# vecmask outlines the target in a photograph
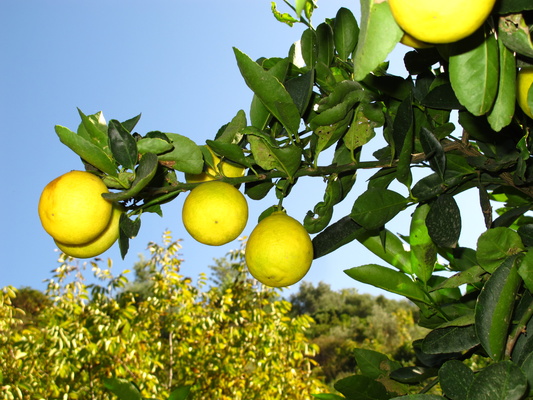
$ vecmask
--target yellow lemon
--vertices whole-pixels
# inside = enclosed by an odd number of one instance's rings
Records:
[[[523,111],[527,115],[531,118],[533,118],[533,112],[530,108],[527,101],[528,97],[528,93],[531,86],[533,82],[533,67],[525,67],[520,69],[517,76],[517,100],[518,104]]]
[[[186,182],[191,183],[210,181],[221,175],[229,178],[240,177],[244,176],[245,168],[226,161],[221,161],[221,159],[214,153],[210,147],[206,146],[210,152],[212,156],[215,169],[212,168],[206,164],[205,172],[198,174],[190,174],[186,173],[185,176]]]
[[[390,7],[395,20],[402,29],[417,40],[428,43],[448,43],[455,42],[472,34],[479,28],[488,17],[494,6],[496,0],[389,0]]]
[[[248,217],[248,207],[247,202],[243,194],[233,186],[227,183],[218,181],[211,181],[200,184],[190,192],[184,202],[182,213],[182,218],[185,228],[194,239],[201,243],[216,246],[225,244],[237,238],[245,228]]]
[[[81,258],[90,258],[95,257],[103,253],[111,247],[117,240],[119,236],[119,225],[120,217],[123,212],[122,208],[119,204],[114,205],[111,219],[108,225],[100,235],[89,243],[78,245],[70,245],[64,244],[56,240],[55,243],[62,252],[72,257]]]
[[[55,179],[46,185],[41,195],[38,206],[38,212],[43,228],[56,240],[67,245],[78,245],[90,242],[102,233],[109,223],[112,212],[112,203],[102,197],[102,193],[108,193],[108,189],[101,179],[92,173],[81,171],[71,171]]]
[[[310,268],[313,258],[313,249],[312,242],[308,233],[300,222],[282,212],[275,212],[259,222],[252,232],[247,242],[245,250],[245,259],[250,273],[259,281],[267,286],[282,287],[295,284],[305,276]]]
[[[405,45],[416,49],[421,49],[434,47],[434,45],[429,43],[423,42],[406,33],[405,32],[400,42]]]

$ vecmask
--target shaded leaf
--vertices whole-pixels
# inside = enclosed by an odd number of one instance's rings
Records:
[[[403,196],[396,192],[386,189],[372,188],[360,195],[354,204],[350,215],[355,221],[368,230],[372,230],[380,228],[394,217],[405,208],[407,201]]]
[[[323,256],[332,252],[338,248],[354,240],[357,236],[357,232],[363,228],[358,224],[349,216],[345,216],[334,223],[329,225],[327,228],[317,235],[313,237],[312,241],[314,250],[313,253],[315,259]]]
[[[466,400],[485,400],[490,399],[513,400],[517,400],[521,399],[525,392],[527,387],[527,380],[522,371],[517,365],[510,361],[503,361],[488,366],[475,375],[467,395]]]
[[[335,389],[344,395],[347,400],[381,400],[387,398],[387,391],[383,384],[363,375],[352,375],[337,381],[334,385]]]
[[[103,382],[105,387],[118,397],[121,400],[142,400],[141,394],[135,385],[125,379],[121,378],[104,378]]]
[[[444,247],[455,247],[458,243],[461,231],[461,217],[459,208],[453,196],[443,194],[434,201],[430,203],[430,208],[426,220],[426,225],[430,236],[437,246]]]
[[[114,157],[118,163],[128,169],[134,169],[138,159],[138,154],[137,145],[134,138],[130,133],[121,123],[116,120],[110,120],[108,130],[110,148]]]
[[[453,326],[440,329],[436,329],[430,332],[424,339],[422,343],[422,348],[425,353],[432,354],[460,352],[468,350],[479,344],[474,325],[468,326]]]
[[[373,379],[377,379],[385,376],[389,376],[391,372],[401,367],[399,363],[395,361],[391,361],[387,355],[371,350],[359,348],[354,349],[354,354],[357,365],[362,374]]]
[[[446,396],[453,400],[462,400],[466,399],[468,391],[471,386],[474,379],[474,375],[473,371],[461,362],[457,360],[451,360],[444,363],[443,365],[439,370],[439,377],[442,390]]]

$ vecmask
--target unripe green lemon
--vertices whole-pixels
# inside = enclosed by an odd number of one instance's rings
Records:
[[[526,67],[519,70],[517,77],[517,100],[518,104],[523,111],[527,115],[531,118],[533,118],[533,112],[530,108],[528,104],[528,93],[530,88],[533,83],[533,67]]]
[[[103,198],[101,194],[109,192],[106,186],[100,178],[91,173],[83,171],[71,171],[55,179],[46,185],[41,195],[38,206],[38,212],[43,228],[56,240],[67,245],[78,245],[90,242],[102,233],[109,223],[112,213],[112,203]]]
[[[114,205],[111,219],[108,225],[100,235],[88,243],[79,245],[70,245],[64,244],[56,240],[55,243],[62,252],[72,257],[81,258],[90,258],[98,256],[108,250],[117,240],[119,236],[119,225],[120,217],[123,212],[122,208],[119,204]]]
[[[248,239],[245,250],[245,259],[250,273],[260,282],[270,287],[283,287],[293,285],[302,279],[309,271],[313,258],[313,246],[309,235],[301,223],[283,212],[279,211],[273,213],[259,222]]]
[[[248,217],[248,207],[247,202],[243,194],[233,186],[227,183],[218,181],[209,181],[198,185],[188,195],[184,202],[182,213],[183,224],[191,236],[200,243],[216,246],[225,244],[237,238],[245,228]]]

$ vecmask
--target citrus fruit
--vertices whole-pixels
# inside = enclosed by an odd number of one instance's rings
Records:
[[[406,33],[405,32],[400,41],[400,42],[405,45],[416,49],[421,49],[434,47],[434,45],[429,43],[423,42]]]
[[[210,181],[197,185],[188,195],[184,202],[182,213],[182,218],[185,228],[194,239],[201,243],[216,246],[225,244],[237,238],[245,228],[248,217],[248,207],[247,202],[243,194],[233,186],[227,183],[218,181]]]
[[[493,8],[496,0],[422,0],[389,0],[389,5],[395,20],[402,29],[417,40],[429,43],[448,43],[455,42],[472,34],[479,28],[488,17]]]
[[[222,175],[222,176],[230,178],[237,177],[242,177],[245,172],[245,168],[229,162],[223,161],[214,153],[210,147],[206,146],[211,154],[213,159],[214,169],[206,164],[205,171],[199,174],[192,174],[186,173],[185,176],[186,182],[193,183],[209,181],[214,180],[218,176]]]
[[[309,235],[300,222],[281,211],[277,211],[260,221],[251,234],[247,242],[245,250],[245,258],[249,271],[255,279],[268,286],[275,287],[283,287],[295,284],[306,275],[311,265],[313,257],[313,246]]]
[[[62,252],[72,257],[81,258],[91,258],[100,255],[110,248],[117,240],[119,236],[119,225],[120,217],[123,212],[122,208],[119,204],[114,205],[110,222],[101,234],[91,241],[87,243],[79,245],[67,245],[55,240],[55,243]]]
[[[90,242],[102,233],[110,221],[112,210],[112,203],[102,197],[102,193],[108,193],[108,189],[101,179],[92,173],[81,171],[71,171],[55,179],[46,185],[41,195],[38,206],[38,212],[42,225],[46,232],[59,242],[70,245],[78,245]]]
[[[533,82],[533,67],[525,67],[520,69],[517,76],[517,100],[518,104],[523,111],[531,118],[533,118],[533,112],[530,108],[528,104],[528,93],[531,86]]]

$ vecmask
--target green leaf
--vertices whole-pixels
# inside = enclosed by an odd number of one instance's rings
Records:
[[[118,397],[121,400],[142,400],[141,394],[135,385],[125,379],[119,378],[104,378],[103,382],[105,387]]]
[[[518,272],[528,290],[533,293],[533,248],[530,248],[526,253],[521,262]]]
[[[453,196],[444,194],[439,196],[436,200],[430,203],[430,208],[426,220],[426,225],[430,236],[437,246],[451,248],[455,247],[458,243],[461,231],[461,217],[459,208]]]
[[[111,154],[109,146],[108,127],[102,112],[87,116],[78,108],[78,112],[81,118],[82,122],[79,126],[77,132],[78,135],[94,143],[99,147],[111,158]]]
[[[310,29],[306,29],[302,34],[300,41],[301,47],[301,54],[306,66],[312,68],[316,63],[318,55],[318,48],[316,32]]]
[[[403,273],[375,264],[370,264],[349,269],[344,271],[350,277],[360,282],[371,285],[408,298],[412,300],[421,302],[427,304],[431,304],[429,297],[425,291],[416,283]]]
[[[333,30],[335,47],[340,59],[344,61],[348,60],[355,48],[358,40],[359,32],[359,27],[355,18],[351,11],[347,8],[341,7],[337,13],[334,22]]]
[[[235,144],[220,142],[217,140],[207,140],[206,143],[216,154],[225,158],[226,159],[245,166],[249,168],[252,166],[252,162],[245,156],[243,150],[239,145]]]
[[[500,14],[509,14],[515,12],[519,12],[523,10],[533,10],[533,4],[528,0],[501,0],[496,3],[494,11]]]
[[[108,156],[101,148],[90,141],[78,135],[67,128],[62,126],[56,125],[55,130],[61,142],[67,146],[85,161],[103,172],[113,176],[117,176],[117,170],[115,162],[110,158]]]
[[[278,120],[292,137],[297,135],[300,122],[300,114],[290,95],[280,81],[266,71],[259,65],[238,49],[234,47],[234,51],[239,69],[248,87],[255,93],[264,105]]]
[[[499,80],[497,96],[493,107],[488,115],[488,121],[492,129],[498,132],[502,129],[510,124],[514,115],[516,99],[516,60],[513,53],[504,45],[503,41],[498,40],[499,52]]]
[[[110,120],[108,130],[110,148],[114,157],[118,163],[128,169],[134,169],[138,159],[138,152],[137,145],[134,138],[130,133],[121,123],[116,120]]]
[[[350,215],[355,221],[368,230],[372,230],[380,228],[394,217],[405,208],[407,201],[403,196],[396,192],[386,189],[372,188],[360,195],[354,204]]]
[[[326,393],[322,394],[312,394],[313,397],[320,400],[343,400],[347,399],[343,396],[340,396],[335,394],[329,393]]]
[[[343,138],[344,143],[348,149],[353,151],[367,143],[375,136],[375,133],[373,125],[368,118],[364,114],[362,105],[360,104],[356,108],[352,122],[348,130]]]
[[[173,390],[168,399],[169,400],[186,400],[190,394],[191,386],[186,385],[188,386],[182,386],[174,390]]]
[[[437,290],[445,288],[456,288],[465,284],[472,284],[480,282],[482,274],[483,276],[487,272],[478,265],[474,265],[466,270],[452,276],[439,283],[438,285],[432,288],[432,290]]]
[[[337,391],[343,394],[347,400],[379,400],[387,398],[387,390],[383,384],[363,375],[353,375],[341,379],[334,383],[334,387]]]
[[[521,369],[511,361],[503,361],[488,366],[476,374],[470,387],[465,400],[485,400],[489,399],[506,400],[521,400],[527,388],[527,380]]]
[[[147,138],[145,137],[137,141],[137,147],[139,154],[151,153],[158,154],[164,153],[173,150],[173,145],[169,141],[159,138]]]
[[[334,57],[334,43],[333,30],[331,26],[327,23],[321,23],[316,29],[318,52],[317,57],[324,65],[329,66],[332,61]]]
[[[285,172],[290,179],[291,179],[300,166],[302,152],[300,148],[295,145],[291,145],[281,148],[275,147],[265,136],[250,135],[248,137],[251,147],[252,153],[257,164],[262,168],[266,170],[278,169]]]
[[[504,355],[504,353],[516,295],[520,284],[520,277],[518,274],[518,257],[514,256],[506,258],[502,265],[495,270],[492,275],[485,284],[478,298],[475,311],[476,331],[481,344],[489,356],[496,361],[501,360]]]
[[[429,204],[422,204],[417,207],[412,215],[409,239],[411,259],[411,264],[412,270],[421,281],[425,283],[429,280],[433,272],[437,258],[437,248],[430,236],[425,221],[430,209]]]
[[[158,166],[158,160],[156,155],[152,153],[146,153],[141,159],[137,168],[134,181],[132,183],[129,189],[121,192],[111,193],[106,193],[101,196],[111,201],[120,201],[127,200],[137,195],[154,177]]]
[[[529,396],[532,396],[533,388],[533,353],[530,353],[525,359],[521,367],[522,372],[525,374],[528,383],[529,389]]]
[[[528,57],[533,57],[533,43],[531,37],[529,28],[522,13],[519,12],[514,14],[506,13],[499,18],[498,25],[498,35],[505,46],[511,50]],[[521,0],[526,4],[529,0]]]
[[[390,400],[447,400],[443,397],[438,395],[428,394],[415,394],[413,395],[409,395],[391,398]]]
[[[518,233],[508,228],[502,227],[498,227],[496,228],[490,229],[479,236],[477,244],[477,259],[481,267],[490,273],[494,272],[502,262],[510,256],[517,254],[525,249],[524,248],[520,237]]]
[[[361,229],[354,233],[354,237],[363,245],[374,254],[399,270],[407,274],[412,274],[413,272],[411,265],[410,252],[405,250],[403,241],[397,236],[388,230],[384,229],[380,230],[379,233],[363,229]]]
[[[494,35],[490,34],[485,35],[482,29],[480,30],[470,38],[451,45],[453,54],[449,60],[450,81],[459,101],[473,114],[477,116],[485,114],[492,108],[496,97],[498,86],[499,76],[498,53],[498,45]],[[469,49],[463,52],[462,50],[466,45],[470,45]]]
[[[159,160],[165,162],[165,166],[187,173],[198,174],[202,172],[204,164],[204,160],[199,146],[187,137],[173,133],[165,133],[172,143],[174,147],[172,151],[162,154],[158,156]]]
[[[361,20],[363,23],[356,49],[354,60],[354,80],[360,81],[377,68],[387,57],[397,44],[403,35],[403,32],[394,19],[388,2],[377,2],[373,0],[361,0]]]
[[[389,375],[393,371],[401,367],[401,366],[398,362],[390,360],[387,355],[371,350],[359,348],[354,349],[354,354],[358,368],[362,374],[373,379],[378,379]]]
[[[468,326],[452,326],[440,329],[436,329],[430,332],[424,339],[422,343],[422,350],[428,354],[435,354],[459,352],[468,350],[478,345],[479,341],[476,335],[476,331],[474,325]]]
[[[216,142],[226,143],[230,143],[235,144],[239,143],[243,135],[241,131],[247,126],[246,114],[243,110],[239,110],[233,119],[221,129],[217,134],[215,138]]]
[[[287,13],[282,13],[277,10],[277,6],[275,2],[271,2],[271,10],[275,18],[280,22],[285,23],[291,27],[296,23],[300,21]]]
[[[462,400],[466,399],[468,391],[471,386],[474,379],[474,374],[472,370],[461,362],[457,360],[452,360],[445,362],[439,370],[439,377],[442,390],[446,396],[453,400]]]
[[[119,226],[120,229],[119,234],[119,239],[118,239],[121,256],[124,260],[129,248],[129,240],[135,238],[140,230],[141,222],[140,216],[134,220],[130,219],[124,212],[120,217]]]
[[[313,92],[314,76],[314,70],[311,70],[303,74],[289,80],[285,84],[286,88],[298,109],[300,115],[303,115],[306,111],[309,105],[310,100]]]
[[[427,159],[428,159],[431,169],[437,173],[443,180],[446,168],[446,156],[443,149],[441,144],[431,131],[429,131],[426,127],[422,127],[420,131],[420,142]]]

